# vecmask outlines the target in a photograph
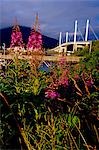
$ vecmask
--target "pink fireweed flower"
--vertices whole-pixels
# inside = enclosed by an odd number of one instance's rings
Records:
[[[78,74],[75,74],[74,77],[75,80],[79,80],[80,78]]]
[[[42,48],[42,35],[40,33],[33,31],[32,31],[29,37],[28,41],[27,48],[32,50],[37,51],[39,50],[39,52]]]
[[[50,99],[54,99],[59,97],[59,93],[55,91],[51,90],[47,90],[45,93],[45,97]]]
[[[66,68],[66,71],[65,69],[59,79],[59,85],[68,86],[69,82],[69,78],[68,77],[69,72]]]
[[[62,77],[67,77],[65,76],[69,75],[69,70],[67,69],[65,69],[62,74]]]
[[[69,80],[66,76],[65,78],[61,78],[59,81],[59,85],[68,86],[69,84]]]
[[[66,58],[62,57],[61,56],[59,63],[60,66],[65,64],[66,62]]]
[[[94,79],[90,79],[86,80],[86,83],[88,87],[92,87],[94,83],[93,80]]]
[[[93,81],[92,76],[85,73],[84,74],[83,72],[82,77],[88,87],[92,87],[94,83],[94,79]]]
[[[10,46],[11,48],[17,46],[23,47],[22,33],[19,31],[13,31],[11,35],[11,42]]]

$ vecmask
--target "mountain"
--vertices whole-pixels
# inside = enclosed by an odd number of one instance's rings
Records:
[[[12,31],[12,27],[9,27],[7,28],[0,29],[0,39],[1,37],[0,41],[0,45],[2,45],[2,43],[5,43],[7,48],[8,47],[10,46],[11,35]],[[45,49],[52,48],[56,47],[58,42],[59,41],[53,38],[49,37],[48,37],[44,35],[42,35],[43,42],[43,46]],[[24,44],[25,43],[29,42],[28,41],[28,38],[30,34],[31,28],[22,26],[20,26],[20,29],[22,33],[23,37]]]
[[[11,35],[12,31],[12,27],[10,27],[6,28],[0,29],[0,45],[2,45],[2,43],[5,43],[7,48],[8,47],[10,46]],[[43,47],[46,49],[50,48],[49,49],[56,47],[58,44],[58,40],[54,39],[55,38],[48,37],[44,35],[42,35],[43,41]],[[31,29],[28,27],[20,26],[20,30],[21,30],[23,36],[23,40],[25,44],[28,42],[28,38],[30,34]],[[93,32],[91,31],[89,31],[88,38],[88,40],[96,40],[96,38]],[[99,40],[99,29],[94,31],[96,32],[95,33]],[[82,39],[81,35],[78,35],[77,38],[78,41],[81,41]],[[74,38],[72,34],[70,37],[70,41],[73,41]],[[62,42],[65,42],[65,37],[62,37]],[[85,36],[83,33],[83,37]]]

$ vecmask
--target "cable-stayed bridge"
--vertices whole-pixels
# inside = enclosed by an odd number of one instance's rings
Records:
[[[73,53],[79,49],[83,49],[86,45],[87,46],[89,47],[89,51],[91,51],[91,49],[92,41],[90,40],[88,40],[89,29],[90,29],[94,36],[97,41],[99,39],[97,35],[95,33],[91,25],[89,20],[87,20],[86,25],[85,32],[85,36],[83,36],[78,26],[78,22],[76,19],[75,23],[73,37],[73,41],[70,41],[69,38],[69,34],[70,33],[66,32],[65,37],[65,42],[62,42],[62,32],[60,32],[59,37],[59,44],[58,46],[54,48],[49,50],[51,52],[67,53],[69,53],[67,54]],[[80,35],[82,40],[79,40],[78,42],[77,38],[78,32],[79,34]]]

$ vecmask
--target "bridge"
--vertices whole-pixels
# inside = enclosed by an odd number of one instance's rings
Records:
[[[58,46],[54,48],[49,50],[49,52],[52,52],[65,53],[68,55],[71,55],[69,54],[73,53],[79,49],[84,49],[85,46],[87,46],[89,50],[90,53],[91,51],[92,41],[88,41],[89,27],[90,27],[97,41],[98,39],[98,38],[94,31],[89,23],[89,20],[87,20],[86,24],[85,33],[85,37],[83,37],[82,33],[78,30],[79,28],[78,29],[78,24],[77,20],[75,21],[74,34],[73,33],[74,38],[73,41],[69,41],[69,34],[70,33],[66,32],[65,41],[66,42],[62,43],[62,32],[60,32],[59,39],[59,44]],[[82,39],[82,41],[77,41],[77,37],[78,31],[80,32]]]
[[[74,45],[74,42],[71,42],[63,43],[60,45],[50,50],[49,51],[49,52],[53,52],[66,53],[68,55],[72,53],[73,53],[79,49],[84,49],[85,45],[86,46],[89,48],[89,52],[91,52],[92,41],[77,41]]]

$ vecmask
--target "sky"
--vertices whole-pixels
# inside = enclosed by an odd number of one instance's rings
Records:
[[[45,35],[47,35],[51,37],[58,37],[60,31],[64,34],[66,33],[64,32],[74,33],[74,21],[77,20],[78,22],[78,29],[82,32],[84,31],[86,23],[87,18],[88,19],[90,20],[90,24],[95,31],[99,31],[99,0],[0,0],[0,28],[3,28],[8,27],[13,25],[16,17],[17,17],[18,23],[18,24],[23,26],[32,27],[35,20],[35,16],[37,12],[39,16],[39,20],[40,28],[41,32]]]

